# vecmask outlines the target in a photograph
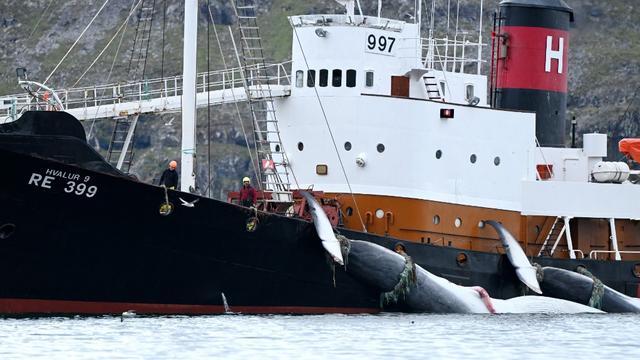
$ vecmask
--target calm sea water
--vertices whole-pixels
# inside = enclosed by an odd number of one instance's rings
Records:
[[[639,359],[638,335],[640,331],[640,315],[440,315],[382,314],[376,315],[269,316],[229,315],[201,317],[137,317],[121,319],[116,317],[13,319],[0,319],[0,359],[34,358],[51,359],[181,359],[185,358],[260,359],[450,359]]]

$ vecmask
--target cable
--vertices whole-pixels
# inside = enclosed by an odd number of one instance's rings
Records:
[[[50,0],[49,4],[47,6],[38,20],[28,38],[32,38],[31,37],[35,32],[39,26],[39,25],[41,21],[44,17],[46,15],[50,15],[50,13],[48,11],[54,0]]]
[[[321,100],[316,86],[313,86],[314,91],[320,107],[330,136],[337,156],[350,193],[360,221],[364,232],[367,232],[367,230],[363,220],[356,200],[343,163],[332,131],[323,105]],[[310,68],[295,26],[290,22],[291,27],[292,27],[307,69],[308,71]]]
[[[234,104],[236,111],[237,116],[243,133],[250,159],[252,168],[256,179],[259,180],[256,164],[253,157],[246,133],[242,119],[241,113],[236,98],[235,93],[233,89],[234,84],[232,83],[232,88],[231,93],[234,100]],[[229,70],[226,60],[224,56],[224,52],[222,48],[220,40],[215,24],[210,7],[209,6],[208,11],[209,15],[216,39],[217,44],[220,52],[223,64],[225,71]],[[261,188],[261,182],[257,181],[257,185]],[[229,29],[231,34],[232,34],[231,29]]]
[[[208,184],[206,193],[209,198],[211,197],[211,124],[210,107],[211,105],[209,83],[210,85],[210,28],[211,22],[207,21],[207,70],[206,85],[205,83],[207,94],[207,146],[208,150],[207,155],[207,165],[208,179],[207,184]],[[210,0],[207,0],[207,8],[210,9]]]
[[[111,66],[105,83],[108,83],[111,77],[124,37],[126,30],[126,26],[122,32]],[[98,117],[99,110],[102,105],[102,99],[96,109],[96,112],[89,130],[87,134],[87,139],[90,139],[94,126]],[[130,10],[129,17],[123,22],[126,24],[129,18],[137,6],[140,4],[141,0],[136,5],[135,2],[137,0],[132,0],[131,8]],[[102,97],[106,91],[105,88],[100,96]]]
[[[45,80],[44,79],[43,85],[46,85],[47,82],[66,58],[73,49],[77,44],[91,25],[107,4],[110,0],[105,0],[105,1],[101,7],[88,24],[76,40],[68,50],[63,57],[58,63],[53,70]]]
[[[140,3],[144,0],[140,0],[132,9],[127,17],[118,29],[117,31],[94,60],[76,81],[71,87],[71,88],[75,87],[88,72],[95,64],[98,61],[114,40],[126,25],[129,19]],[[122,36],[118,48],[118,50],[122,42]]]

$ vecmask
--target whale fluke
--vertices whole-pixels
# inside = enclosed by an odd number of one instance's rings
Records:
[[[543,294],[536,276],[536,269],[531,264],[517,241],[503,225],[496,221],[492,220],[484,221],[493,227],[498,234],[506,251],[507,256],[516,271],[517,277],[528,287],[537,294]]]
[[[330,222],[321,206],[311,194],[307,192],[301,192],[302,196],[306,199],[318,236],[322,241],[322,245],[329,254],[330,254],[334,261],[341,265],[344,265],[340,244],[336,237]]]

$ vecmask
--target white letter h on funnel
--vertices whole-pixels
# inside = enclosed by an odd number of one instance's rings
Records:
[[[545,72],[551,72],[551,59],[556,59],[558,62],[558,73],[562,75],[563,67],[563,48],[564,40],[561,36],[559,39],[559,50],[552,50],[553,36],[547,36],[546,41],[546,49]]]

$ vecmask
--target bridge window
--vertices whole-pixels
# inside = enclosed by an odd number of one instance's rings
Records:
[[[365,86],[368,87],[372,87],[374,84],[374,72],[372,71],[366,71],[365,76]]]
[[[304,76],[304,72],[302,70],[298,70],[297,72],[296,70],[296,87],[303,87]]]
[[[321,69],[319,72],[319,86],[322,87],[327,87],[328,85],[328,70],[326,69]]]
[[[335,87],[341,87],[342,81],[342,70],[338,69],[334,69],[332,72],[332,86]]]
[[[346,71],[346,86],[349,87],[355,87],[356,85],[356,70],[350,69]]]
[[[310,87],[314,87],[315,85],[315,79],[316,71],[314,70],[308,70],[307,73],[307,86]]]

